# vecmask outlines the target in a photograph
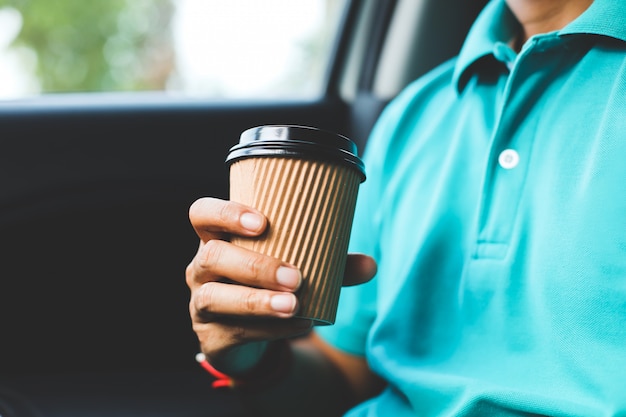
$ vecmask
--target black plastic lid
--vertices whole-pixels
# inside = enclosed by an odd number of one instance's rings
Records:
[[[343,163],[358,170],[362,177],[361,181],[365,181],[365,171],[363,162],[357,155],[357,149],[356,144],[346,137],[336,133],[306,126],[288,125],[268,125],[249,128],[241,134],[239,143],[231,148],[225,162],[230,164],[239,159],[251,157],[299,157],[338,162]]]

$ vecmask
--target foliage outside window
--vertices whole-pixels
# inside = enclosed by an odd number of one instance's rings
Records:
[[[0,60],[13,64],[13,76],[20,76],[15,89],[21,88],[21,92],[3,91],[0,82],[0,98],[43,93],[116,91],[173,91],[216,98],[310,96],[320,93],[335,30],[344,4],[344,0],[213,0],[0,0]],[[281,38],[293,38],[290,45],[281,49]],[[249,66],[247,74],[231,70],[235,64],[238,68]],[[270,31],[283,30],[275,38],[269,38]],[[307,22],[308,32],[296,31]],[[225,72],[240,79],[223,79]],[[192,59],[204,65],[203,69],[193,65]],[[222,44],[233,45],[228,48],[216,49]],[[212,31],[221,24],[221,33]],[[191,15],[196,23],[188,20]]]

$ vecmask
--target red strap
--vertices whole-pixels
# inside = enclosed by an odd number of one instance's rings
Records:
[[[235,380],[229,376],[219,371],[212,366],[206,359],[205,355],[202,353],[198,353],[196,356],[196,361],[209,373],[217,379],[212,383],[212,388],[217,388],[226,387],[233,388],[237,385]]]
[[[242,388],[248,390],[254,390],[258,388],[264,388],[281,379],[286,375],[290,367],[292,360],[292,353],[289,344],[286,340],[279,340],[273,342],[271,346],[257,365],[250,371],[243,375],[239,378],[235,378],[217,370],[206,360],[206,356],[202,353],[196,354],[196,361],[209,373],[216,379],[212,382],[212,388]]]

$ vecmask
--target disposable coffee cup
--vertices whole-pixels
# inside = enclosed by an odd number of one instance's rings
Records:
[[[267,217],[270,226],[262,236],[253,238],[236,236],[232,238],[232,243],[285,261],[299,268],[303,277],[303,283],[297,294],[299,302],[297,317],[312,319],[318,325],[334,325],[346,262],[348,246],[359,185],[365,180],[365,170],[354,143],[343,135],[310,127],[289,125],[269,125],[251,128],[242,133],[238,144],[231,148],[226,159],[230,177],[230,199],[257,209]]]

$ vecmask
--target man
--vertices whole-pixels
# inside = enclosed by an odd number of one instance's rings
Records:
[[[258,235],[268,226],[261,212],[226,201],[202,198],[191,207],[190,218],[202,242],[187,271],[192,321],[207,361],[215,367],[244,381],[240,390],[246,403],[271,415],[335,415],[348,410],[350,416],[626,416],[626,143],[626,2],[611,0],[492,0],[475,23],[458,58],[439,67],[404,90],[383,113],[373,132],[364,158],[369,178],[361,187],[351,242],[352,254],[348,261],[346,284],[366,283],[343,289],[337,324],[318,329],[286,346],[279,340],[309,331],[309,322],[287,320],[297,309],[296,291],[301,279],[297,270],[279,260],[244,251],[220,240],[225,234]],[[222,276],[242,285],[218,283]]]

